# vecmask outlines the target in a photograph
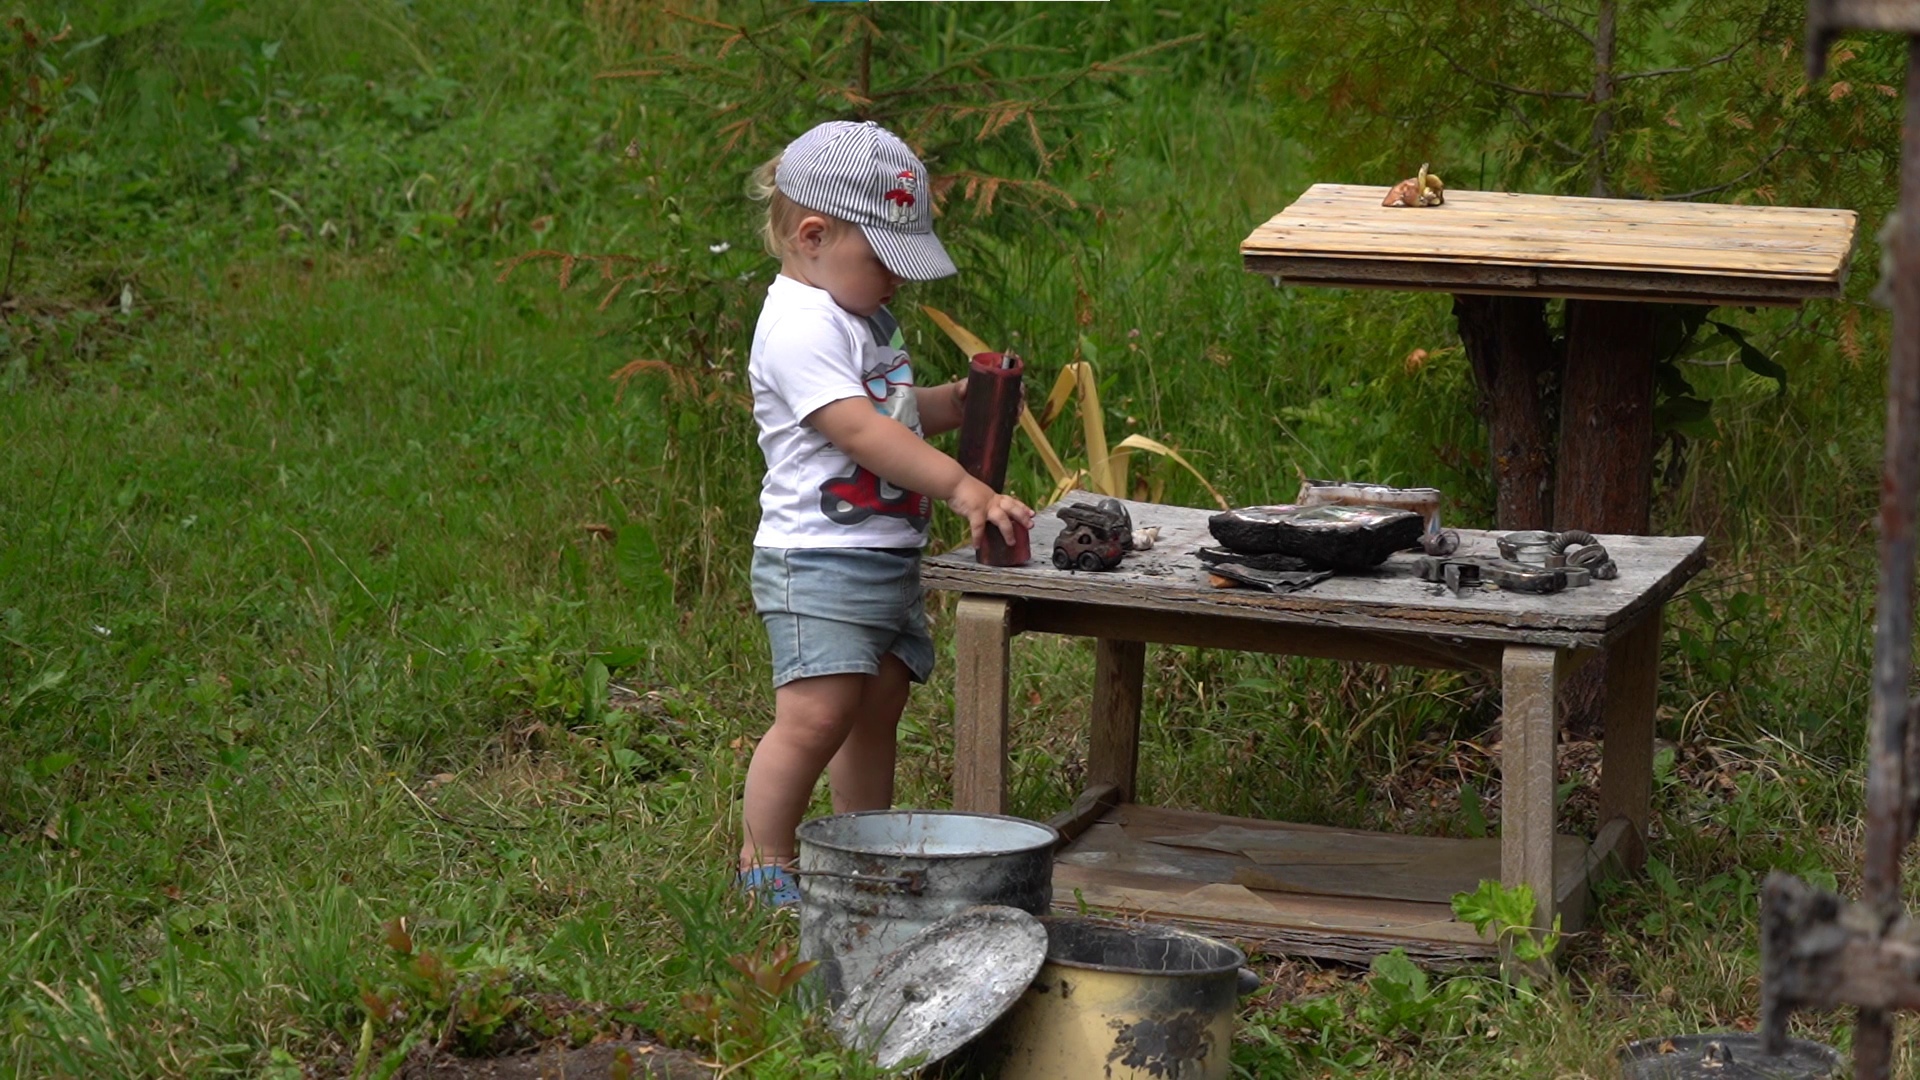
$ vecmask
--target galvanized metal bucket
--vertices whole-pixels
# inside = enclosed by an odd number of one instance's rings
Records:
[[[1042,918],[1048,932],[1047,959],[1025,994],[988,1037],[987,1057],[1003,1080],[1216,1080],[1230,1076],[1230,1054],[1245,955],[1225,942],[1166,927],[1129,925],[1084,918]]]
[[[949,811],[889,810],[837,815],[805,822],[798,828],[801,957],[820,961],[819,975],[830,1002],[837,1007],[851,990],[869,978],[883,958],[931,924],[978,904],[1004,905],[1039,915],[1051,904],[1052,854],[1060,834],[1049,826],[1017,818]]]

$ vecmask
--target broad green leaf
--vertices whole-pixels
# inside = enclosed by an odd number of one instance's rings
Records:
[[[639,523],[630,523],[619,530],[616,543],[615,560],[616,572],[621,581],[639,597],[643,607],[658,611],[670,608],[673,602],[672,583],[665,572],[662,558],[651,530]]]
[[[1776,396],[1785,394],[1787,387],[1787,373],[1785,368],[1752,344],[1741,330],[1729,324],[1715,320],[1709,320],[1709,324],[1724,338],[1734,344],[1737,348],[1742,365],[1754,373],[1773,380],[1777,383]]]
[[[1689,396],[1669,397],[1655,406],[1654,414],[1654,428],[1656,432],[1667,431],[1676,431],[1693,438],[1704,438],[1712,435],[1711,402]]]
[[[588,723],[597,723],[601,718],[606,705],[610,677],[607,665],[597,658],[588,660],[583,677],[584,695],[585,699],[583,705],[584,716]]]

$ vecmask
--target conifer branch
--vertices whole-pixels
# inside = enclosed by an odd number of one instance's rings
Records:
[[[1571,161],[1578,162],[1585,159],[1585,153],[1560,139],[1547,133],[1546,128],[1529,117],[1519,107],[1517,103],[1507,102],[1508,108],[1510,112],[1525,131],[1546,141],[1564,153]]]
[[[1787,143],[1782,143],[1758,163],[1739,175],[1723,183],[1678,194],[1666,194],[1650,197],[1662,200],[1684,200],[1725,190],[1741,183],[1760,172],[1792,147]]]
[[[1478,75],[1459,62],[1445,50],[1428,41],[1428,47],[1460,75],[1482,85],[1514,94],[1550,99],[1585,100],[1589,97],[1588,92],[1578,91],[1545,90],[1518,86]]]
[[[1526,6],[1545,19],[1556,24],[1573,33],[1591,45],[1596,44],[1593,36],[1575,24],[1533,0],[1523,0]]]
[[[1730,61],[1751,42],[1742,42],[1725,53],[1692,66],[1673,67],[1618,75],[1613,77],[1616,82],[1681,74],[1687,74]]]

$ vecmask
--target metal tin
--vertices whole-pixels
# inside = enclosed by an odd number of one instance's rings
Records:
[[[1325,505],[1375,506],[1411,511],[1422,515],[1424,534],[1431,535],[1440,532],[1440,510],[1443,493],[1432,487],[1404,488],[1357,482],[1308,479],[1303,482],[1296,499],[1296,504],[1302,507]]]
[[[1551,546],[1558,534],[1541,530],[1527,530],[1508,533],[1498,538],[1496,542],[1502,558],[1531,565],[1546,566],[1551,553]]]
[[[1834,1075],[1840,1065],[1839,1054],[1828,1046],[1806,1040],[1789,1040],[1786,1054],[1775,1056],[1764,1053],[1759,1034],[1732,1032],[1641,1040],[1625,1047],[1619,1052],[1624,1080],[1823,1080]]]
[[[1212,1080],[1230,1076],[1230,1056],[1244,954],[1224,942],[1167,927],[1130,925],[1092,919],[1059,917],[1040,920],[1048,932],[1047,959],[1026,993],[988,1037],[994,1045],[985,1052],[1003,1080]]]
[[[870,977],[884,957],[931,924],[978,904],[1006,905],[1038,916],[1051,904],[1052,854],[1060,835],[1050,826],[1012,817],[946,811],[890,810],[835,815],[806,822],[798,828],[801,957],[820,961],[819,978],[830,1002],[837,1007],[851,990]]]

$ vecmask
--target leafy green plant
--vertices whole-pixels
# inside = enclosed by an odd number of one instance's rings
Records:
[[[791,942],[782,941],[728,957],[726,962],[732,973],[710,989],[685,993],[680,1000],[683,1017],[682,1034],[718,1049],[729,1047],[755,1050],[765,1047],[774,1012],[808,973],[818,966],[818,961],[798,959]]]
[[[1435,983],[1399,948],[1375,957],[1363,984],[1353,989],[1290,1002],[1249,1026],[1249,1035],[1262,1049],[1258,1063],[1269,1068],[1358,1069],[1374,1063],[1388,1050],[1413,1051],[1424,1043],[1453,1039],[1463,1031],[1473,1008],[1479,1004],[1483,980],[1464,976]]]
[[[98,106],[98,97],[67,68],[78,54],[99,44],[101,38],[72,44],[72,26],[65,24],[54,30],[21,15],[8,18],[5,32],[0,34],[0,147],[12,151],[4,163],[6,251],[4,270],[0,270],[0,304],[13,299],[20,256],[27,251],[35,188],[58,156],[68,148],[68,124],[74,107],[82,101]]]
[[[1686,593],[1683,619],[1676,619],[1680,661],[1696,684],[1724,697],[1734,713],[1755,720],[1777,701],[1777,666],[1775,661],[1785,628],[1776,612],[1777,606],[1760,593],[1741,589],[1717,594],[1695,589]]]
[[[666,963],[669,980],[681,988],[674,1008],[662,1018],[662,1027],[678,1039],[703,1045],[726,1061],[760,1054],[782,1040],[797,1038],[806,1011],[795,990],[817,962],[799,959],[789,934],[767,922],[767,909],[741,904],[723,877],[713,877],[692,888],[662,882],[657,895],[680,931],[679,947]]]
[[[380,1074],[422,1040],[470,1056],[494,1056],[558,1037],[581,1042],[592,1034],[555,1020],[532,1003],[529,977],[473,944],[445,951],[419,942],[403,916],[383,923],[382,936],[390,964],[384,979],[361,990],[360,1001],[364,1014],[354,1066],[354,1076],[367,1075],[375,1047],[386,1046]]]
[[[587,695],[577,662],[566,658],[554,644],[544,621],[530,615],[494,642],[468,653],[465,662],[468,672],[486,677],[492,694],[498,701],[550,722],[568,722],[582,715]]]
[[[1745,331],[1721,319],[1711,318],[1712,308],[1700,305],[1656,305],[1654,309],[1655,375],[1658,394],[1654,417],[1656,431],[1680,434],[1695,439],[1712,435],[1711,402],[1703,398],[1682,369],[1685,364],[1737,364],[1753,374],[1774,381],[1778,397],[1786,394],[1787,369],[1751,342]],[[1732,360],[1724,362],[1699,360],[1699,355],[1717,346],[1733,348]]]
[[[1456,916],[1484,935],[1490,928],[1496,939],[1521,965],[1534,966],[1546,962],[1557,950],[1561,937],[1561,918],[1556,914],[1550,929],[1537,933],[1533,927],[1537,903],[1532,888],[1524,884],[1509,887],[1496,880],[1483,880],[1476,890],[1456,894],[1450,902]]]

